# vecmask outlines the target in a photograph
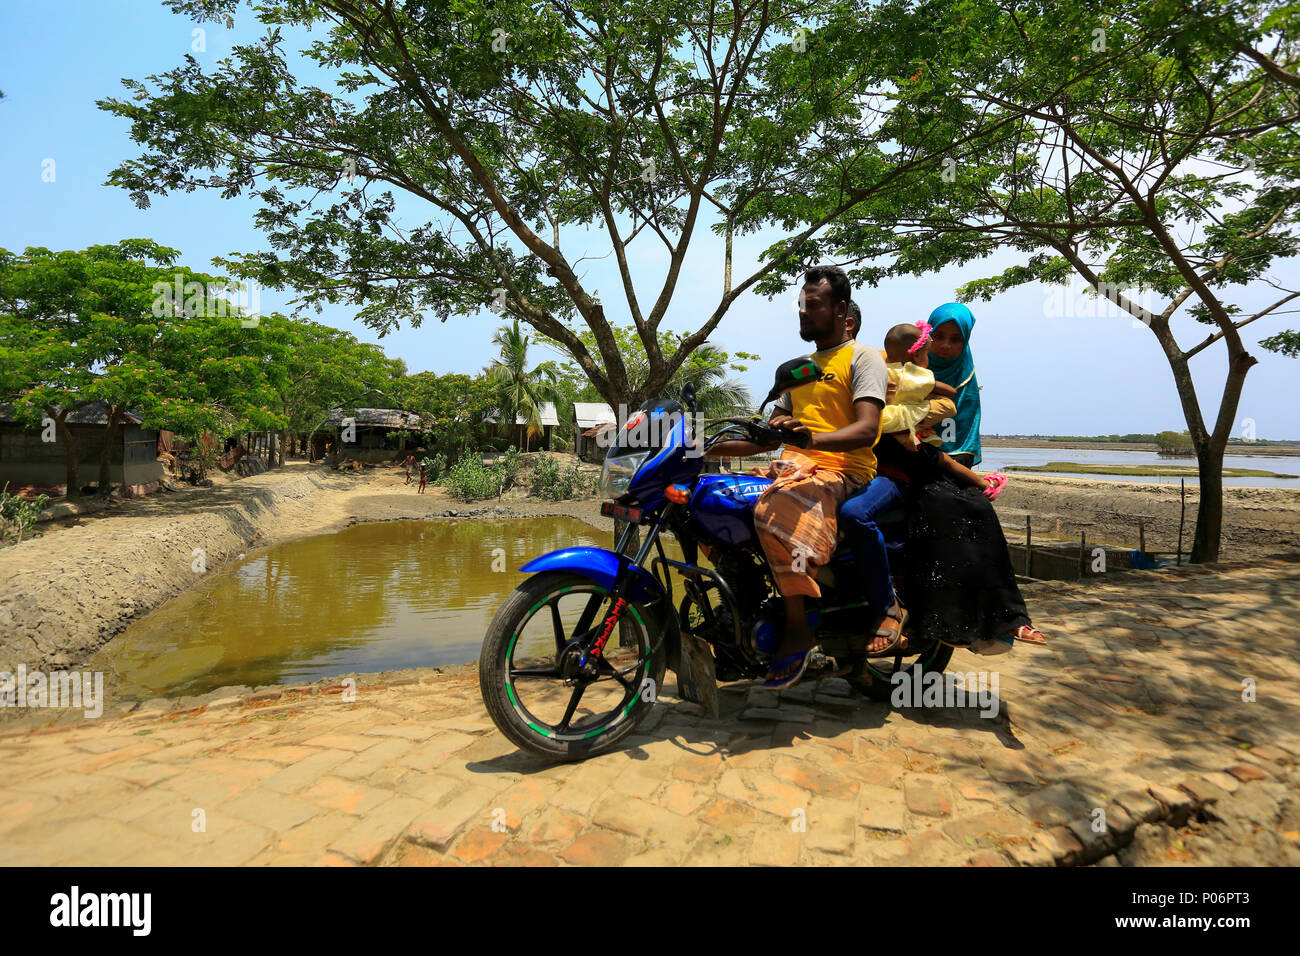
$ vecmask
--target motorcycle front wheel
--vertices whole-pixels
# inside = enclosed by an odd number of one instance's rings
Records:
[[[610,591],[581,575],[558,571],[537,573],[514,590],[494,616],[484,640],[479,663],[480,691],[491,719],[504,736],[521,749],[552,760],[579,761],[609,751],[631,733],[654,704],[667,668],[662,619],[651,604],[629,604],[621,614],[618,637],[609,639],[595,676],[583,675],[577,666],[611,608]]]

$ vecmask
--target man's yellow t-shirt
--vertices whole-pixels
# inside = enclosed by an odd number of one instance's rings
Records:
[[[775,407],[803,422],[812,433],[828,433],[848,426],[857,420],[855,400],[872,397],[884,405],[888,380],[886,366],[878,351],[850,340],[840,345],[813,353],[812,357],[823,371],[822,378],[817,382],[790,390],[777,399]],[[785,453],[805,456],[821,467],[849,475],[863,482],[870,481],[876,474],[876,459],[871,445],[848,452],[800,449],[787,446]]]

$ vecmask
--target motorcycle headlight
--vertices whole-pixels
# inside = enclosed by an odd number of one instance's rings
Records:
[[[651,454],[651,449],[626,453],[607,456],[604,462],[600,482],[600,488],[603,496],[613,499],[618,499],[626,493],[633,478],[641,466]]]

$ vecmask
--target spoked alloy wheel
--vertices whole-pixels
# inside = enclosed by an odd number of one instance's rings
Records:
[[[581,666],[612,606],[609,590],[582,576],[563,572],[543,572],[528,579],[507,598],[488,628],[480,658],[480,689],[491,718],[504,735],[522,749],[551,759],[580,760],[609,750],[629,734],[651,707],[662,685],[666,656],[658,614],[648,605],[628,604],[598,663]]]

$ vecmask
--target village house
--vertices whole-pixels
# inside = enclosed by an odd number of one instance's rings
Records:
[[[598,437],[606,428],[615,426],[616,419],[613,409],[605,403],[574,402],[573,409],[575,428],[575,444],[574,451],[582,460],[602,462],[607,448],[598,442]]]
[[[555,402],[546,401],[541,403],[540,416],[543,433],[541,437],[528,437],[526,428],[527,420],[521,412],[515,415],[515,426],[509,435],[504,433],[508,430],[498,423],[498,413],[496,409],[484,417],[484,423],[487,427],[487,434],[494,437],[504,437],[521,450],[551,450],[552,429],[559,424]]]
[[[64,494],[67,477],[65,446],[51,430],[53,441],[44,441],[45,429],[27,427],[14,420],[9,405],[0,405],[0,487],[7,481],[10,487],[58,488]],[[123,497],[146,495],[156,490],[163,475],[163,464],[157,460],[163,445],[170,447],[173,433],[144,427],[138,415],[127,412],[119,424],[110,453],[109,481],[120,487]],[[77,443],[79,480],[83,487],[98,482],[101,455],[106,441],[108,410],[105,402],[95,402],[70,413],[65,421]]]
[[[421,420],[417,413],[389,408],[358,408],[350,410],[335,406],[326,422],[326,428],[333,432],[334,455],[366,463],[378,463],[388,461],[406,448],[406,435],[400,432],[420,432]],[[327,434],[319,431],[314,435],[312,452],[313,460],[325,457]]]

